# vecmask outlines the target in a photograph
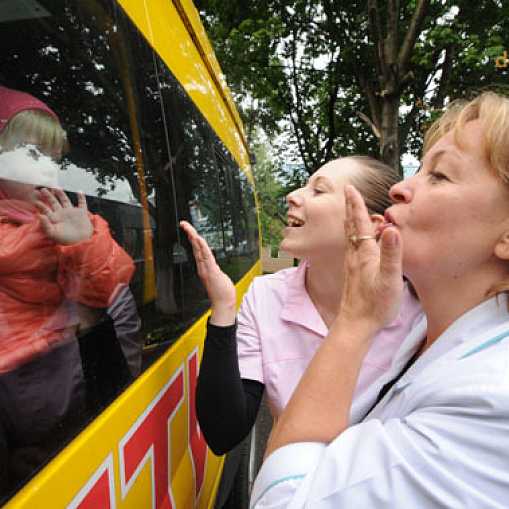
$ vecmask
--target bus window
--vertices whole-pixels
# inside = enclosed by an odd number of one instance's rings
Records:
[[[60,246],[34,226],[41,243],[51,251],[33,250],[37,268],[20,268],[32,289],[41,286],[43,276],[55,292],[26,295],[37,315],[36,326],[29,326],[21,300],[3,290],[16,273],[3,258],[0,276],[0,347],[24,329],[30,332],[27,343],[37,343],[37,348],[0,369],[0,505],[5,502],[146,370],[206,312],[210,304],[197,275],[191,247],[178,228],[179,220],[190,220],[210,244],[220,264],[237,283],[258,259],[258,229],[251,184],[183,87],[114,0],[32,0],[20,3],[9,0],[0,7],[0,36],[4,44],[0,56],[0,87],[27,93],[43,102],[55,115],[65,132],[58,164],[58,184],[75,205],[79,190],[85,194],[93,225],[101,224],[102,240],[82,250],[86,255],[69,259],[66,271],[58,260]],[[0,226],[14,230],[22,227],[0,207]],[[2,153],[10,151],[4,146],[0,152],[0,192],[2,188]],[[38,341],[50,329],[52,341]],[[8,229],[2,229],[0,242],[6,242]],[[74,275],[71,267],[86,267]],[[97,265],[106,258],[111,266]],[[29,220],[38,226],[36,214]]]
[[[254,190],[251,184],[242,171],[238,173],[240,187],[243,200],[243,211],[245,211],[246,220],[247,250],[247,256],[249,260],[249,266],[253,265],[259,257],[259,236],[258,215],[257,208],[254,197]]]
[[[227,251],[227,256],[221,268],[236,282],[247,272],[254,262],[248,255],[247,220],[244,199],[242,195],[238,165],[231,156],[229,156],[221,143],[221,148],[216,148],[216,156],[220,176],[221,192],[224,197],[224,201],[227,205],[225,208],[224,221],[224,225],[229,241],[229,248]]]
[[[228,161],[222,150],[216,147],[215,154],[217,167],[219,190],[221,201],[223,205],[221,209],[222,213],[222,224],[225,241],[225,250],[226,258],[219,261],[220,267],[228,273],[228,264],[226,262],[232,255],[238,240],[238,224],[237,217],[232,198],[232,185],[231,170],[229,166]]]
[[[4,45],[0,58],[0,85],[14,91],[22,91],[40,99],[54,111],[65,131],[64,155],[59,172],[59,184],[75,204],[77,190],[85,192],[89,211],[106,232],[95,248],[86,248],[84,265],[91,263],[90,272],[77,275],[77,290],[74,294],[65,280],[70,277],[63,267],[57,247],[33,249],[32,258],[38,258],[36,269],[13,266],[12,273],[6,272],[7,261],[3,260],[2,287],[21,270],[30,287],[45,286],[52,291],[26,297],[8,294],[0,303],[0,339],[5,346],[10,337],[19,340],[13,349],[33,349],[3,367],[0,377],[0,496],[6,499],[50,459],[141,373],[155,359],[149,345],[158,332],[157,315],[160,293],[155,282],[158,275],[162,281],[170,280],[163,261],[173,246],[164,244],[160,232],[169,227],[176,241],[176,216],[157,214],[158,184],[169,158],[157,84],[155,80],[137,94],[137,84],[130,74],[134,61],[140,76],[156,76],[151,49],[113,2],[60,2],[47,0],[2,12],[0,31]],[[164,190],[170,198],[158,210],[172,211],[174,195],[171,180]],[[110,282],[121,273],[125,273],[111,293],[105,294],[104,280]],[[177,299],[168,314],[177,316],[182,304]],[[145,129],[140,121],[142,108],[151,125]],[[83,280],[92,282],[84,304]],[[184,330],[179,324],[170,334],[173,341]],[[94,279],[94,274],[106,270],[111,276]],[[102,265],[101,258],[107,258],[114,253],[110,266]],[[32,298],[30,316],[23,301]],[[9,232],[3,229],[1,242],[7,242]],[[132,265],[134,270],[124,270],[119,262]],[[55,256],[55,262],[51,264],[48,257]],[[180,317],[172,316],[174,324]]]

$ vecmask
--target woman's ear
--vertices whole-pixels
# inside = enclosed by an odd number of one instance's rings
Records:
[[[371,217],[372,223],[375,227],[375,230],[377,230],[379,225],[381,225],[385,220],[383,216],[379,214],[372,214]]]
[[[500,259],[509,260],[509,229],[500,236],[494,248],[494,254]]]

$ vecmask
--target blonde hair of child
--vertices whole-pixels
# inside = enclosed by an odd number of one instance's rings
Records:
[[[0,148],[7,150],[11,150],[22,144],[32,143],[37,146],[45,150],[52,151],[61,151],[64,144],[65,133],[62,127],[52,116],[45,112],[40,110],[24,110],[15,115],[8,123],[0,134]]]

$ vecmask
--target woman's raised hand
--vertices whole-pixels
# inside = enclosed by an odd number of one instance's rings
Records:
[[[85,241],[93,235],[94,228],[90,220],[85,197],[81,192],[77,193],[78,199],[78,206],[74,207],[65,192],[59,189],[51,189],[43,188],[40,192],[41,199],[35,204],[40,213],[40,227],[43,233],[57,243],[63,245],[69,245]]]
[[[347,240],[344,273],[344,284],[340,308],[339,317],[351,323],[359,320],[374,332],[393,321],[401,305],[403,290],[402,263],[402,248],[400,235],[396,229],[389,227],[383,231],[379,243],[375,240],[376,232],[361,195],[353,186],[345,186],[345,201],[346,205],[345,232]]]
[[[235,322],[236,310],[236,290],[234,285],[230,278],[220,269],[207,243],[203,238],[199,236],[194,227],[186,221],[181,221],[180,225],[187,235],[192,247],[197,266],[198,274],[207,292],[211,302],[211,310],[210,323],[217,326],[227,326],[231,325]]]

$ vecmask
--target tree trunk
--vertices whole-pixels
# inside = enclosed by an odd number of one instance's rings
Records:
[[[171,262],[172,259],[170,250],[170,257],[167,252],[165,256],[158,258],[157,277],[157,288],[156,309],[160,312],[167,314],[174,314],[179,311],[174,294],[174,286],[173,265]]]
[[[400,102],[400,94],[395,94],[384,98],[382,104],[381,126],[380,133],[380,159],[387,164],[402,174],[402,168],[400,162],[400,148],[398,134],[399,108]]]

